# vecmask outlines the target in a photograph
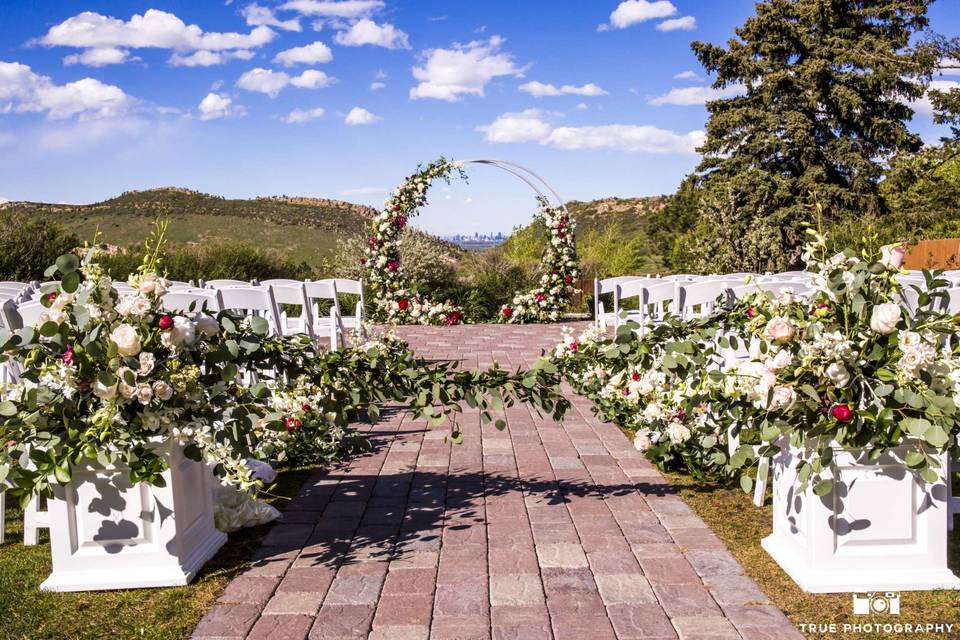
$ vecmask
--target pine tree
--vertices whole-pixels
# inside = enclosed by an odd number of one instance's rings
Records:
[[[914,113],[907,103],[922,96],[938,57],[934,46],[913,45],[911,38],[928,27],[927,10],[933,0],[767,0],[756,4],[756,14],[740,27],[725,47],[694,41],[691,48],[704,67],[715,76],[714,88],[743,87],[742,95],[708,102],[709,119],[703,159],[698,169],[704,188],[697,237],[686,249],[696,255],[701,269],[782,269],[797,264],[803,239],[802,224],[813,220],[816,202],[834,219],[862,214],[883,215],[884,205],[878,189],[886,161],[896,153],[920,149],[922,142],[906,125]]]

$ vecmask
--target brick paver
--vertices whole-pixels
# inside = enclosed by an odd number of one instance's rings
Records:
[[[476,412],[462,415],[463,444],[452,445],[446,428],[431,428],[397,409],[386,409],[380,424],[363,426],[375,444],[373,452],[337,468],[318,472],[286,507],[283,521],[271,529],[246,572],[233,580],[194,632],[196,640],[258,638],[424,640],[705,639],[802,638],[705,525],[617,428],[594,419],[587,400],[571,395],[573,409],[562,426],[522,405],[506,409],[507,430],[482,427]],[[527,365],[561,339],[559,326],[474,326],[446,328],[406,327],[397,330],[422,358],[460,360],[465,368]]]

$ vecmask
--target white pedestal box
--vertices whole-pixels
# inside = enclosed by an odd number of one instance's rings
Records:
[[[812,493],[812,482],[802,493],[796,486],[796,463],[809,452],[787,446],[773,461],[773,533],[762,541],[762,546],[804,591],[816,593],[849,592],[886,592],[960,588],[960,579],[949,570],[947,562],[947,527],[948,517],[946,455],[941,458],[941,479],[934,485],[925,484],[901,461],[906,448],[889,451],[875,462],[867,462],[867,450],[834,449],[834,461],[823,477],[833,476],[835,482],[833,492],[820,498]]]
[[[171,444],[164,453],[170,467],[162,474],[167,486],[158,487],[145,483],[131,484],[126,467],[103,468],[96,464],[75,468],[72,483],[55,489],[55,498],[48,501],[53,572],[41,585],[41,589],[53,591],[79,591],[174,586],[187,584],[224,543],[228,536],[214,528],[212,496],[213,475],[206,465],[185,458],[181,447]]]

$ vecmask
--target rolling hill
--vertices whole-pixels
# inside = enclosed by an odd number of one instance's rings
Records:
[[[139,244],[146,236],[158,215],[170,218],[169,241],[177,245],[213,239],[238,240],[266,249],[277,250],[295,261],[316,265],[335,250],[338,243],[347,237],[365,233],[375,210],[366,206],[335,200],[279,196],[248,200],[230,199],[175,187],[126,192],[114,198],[93,204],[77,205],[25,202],[0,203],[0,209],[37,216],[48,216],[82,239],[92,239],[96,231],[100,230],[101,242],[121,246]]]

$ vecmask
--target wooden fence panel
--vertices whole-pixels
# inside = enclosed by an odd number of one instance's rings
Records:
[[[903,266],[908,269],[955,269],[960,268],[960,239],[954,238],[952,239],[926,240],[920,241],[908,248],[908,252]]]

